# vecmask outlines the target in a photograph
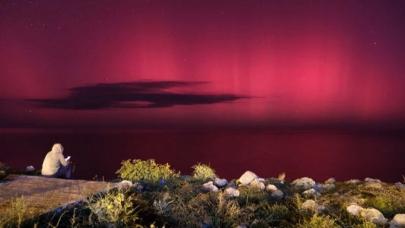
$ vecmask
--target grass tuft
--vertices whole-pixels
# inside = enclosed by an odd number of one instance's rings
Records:
[[[116,173],[119,175],[121,179],[128,180],[135,182],[141,181],[142,182],[153,183],[157,183],[160,181],[180,176],[178,175],[180,174],[171,169],[169,164],[157,164],[154,159],[145,160],[141,160],[135,159],[137,160],[127,160],[122,162],[121,167]]]
[[[193,168],[193,172],[192,174],[195,179],[203,181],[210,180],[214,179],[216,176],[215,170],[208,165],[199,163],[191,167]]]

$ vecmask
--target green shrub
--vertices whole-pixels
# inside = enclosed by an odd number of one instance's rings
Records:
[[[135,159],[137,160],[129,160],[123,161],[120,169],[116,172],[122,179],[129,180],[135,182],[139,181],[152,183],[156,183],[161,180],[167,180],[174,177],[178,177],[180,175],[171,169],[169,164],[157,164],[154,159],[145,160],[141,160]]]
[[[194,178],[200,180],[204,181],[209,179],[213,179],[216,177],[215,170],[208,165],[199,163],[191,167],[193,168],[193,172],[192,174]]]
[[[316,214],[315,214],[310,218],[305,220],[296,227],[303,228],[336,228],[340,227],[335,223],[335,220],[328,216],[323,216]]]
[[[88,201],[87,206],[91,211],[92,215],[95,215],[98,222],[103,223],[120,225],[124,225],[135,224],[139,219],[137,210],[137,206],[134,204],[134,200],[133,196],[122,191],[112,191],[106,194],[98,195],[93,197]]]

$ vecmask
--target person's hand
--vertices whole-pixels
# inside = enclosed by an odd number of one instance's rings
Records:
[[[67,164],[71,164],[71,156],[69,156],[65,158],[65,160]]]

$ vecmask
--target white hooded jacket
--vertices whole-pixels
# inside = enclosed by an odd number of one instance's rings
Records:
[[[47,153],[47,154],[43,162],[42,167],[41,173],[42,175],[51,176],[57,173],[61,165],[65,166],[69,165],[68,164],[63,155],[63,148],[61,144],[54,144],[51,151]]]

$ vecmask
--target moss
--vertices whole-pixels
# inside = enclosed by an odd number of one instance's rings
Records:
[[[121,168],[116,172],[121,179],[129,180],[135,182],[139,181],[143,182],[152,183],[157,183],[162,180],[164,181],[178,176],[180,174],[171,169],[169,164],[158,164],[152,159],[148,160],[126,160],[121,163]]]
[[[208,165],[199,163],[191,167],[193,168],[193,172],[192,175],[194,179],[205,181],[211,179],[211,180],[215,178],[216,176],[215,170]]]

